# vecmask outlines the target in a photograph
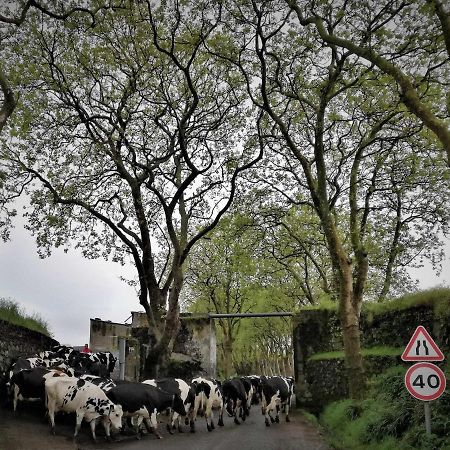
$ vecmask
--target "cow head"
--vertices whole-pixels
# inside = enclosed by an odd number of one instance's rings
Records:
[[[122,422],[123,410],[121,405],[117,405],[112,403],[110,403],[109,414],[109,419],[114,429],[120,430],[122,426]]]

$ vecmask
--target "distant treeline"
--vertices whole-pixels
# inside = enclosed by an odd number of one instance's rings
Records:
[[[48,323],[36,313],[28,315],[23,308],[19,306],[18,302],[10,298],[0,298],[0,320],[4,320],[13,324],[21,326],[44,334],[50,337],[54,337],[50,331]]]

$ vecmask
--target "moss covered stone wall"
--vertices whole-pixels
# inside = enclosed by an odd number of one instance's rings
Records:
[[[395,300],[384,305],[365,305],[361,314],[361,338],[366,371],[369,376],[381,372],[392,365],[403,364],[400,356],[418,325],[424,326],[444,353],[446,360],[450,355],[450,290],[432,291],[405,301],[403,299]],[[319,411],[325,404],[338,399],[344,398],[348,395],[343,352],[342,334],[336,309],[306,309],[293,317],[294,334],[294,367],[297,386],[297,399],[302,406]]]

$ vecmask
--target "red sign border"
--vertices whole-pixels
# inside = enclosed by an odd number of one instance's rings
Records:
[[[425,401],[430,401],[435,400],[442,395],[446,388],[446,378],[444,373],[439,367],[434,364],[427,362],[419,362],[410,367],[406,372],[404,381],[407,389],[410,394],[414,397],[420,400]],[[420,367],[426,367],[431,368],[436,371],[436,373],[441,381],[441,385],[438,391],[431,395],[427,396],[422,395],[415,392],[410,380],[412,371]]]
[[[416,329],[411,338],[409,342],[401,356],[402,361],[444,361],[444,355],[425,328],[420,324]],[[407,356],[420,332],[422,332],[430,344],[433,349],[437,354],[437,356],[428,356],[430,357],[422,356]]]

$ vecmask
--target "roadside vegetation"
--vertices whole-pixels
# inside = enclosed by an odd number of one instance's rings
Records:
[[[26,312],[15,300],[8,298],[0,298],[0,319],[11,323],[17,325],[42,333],[52,338],[52,334],[50,331],[48,323],[36,313],[29,315]]]
[[[402,366],[395,366],[381,374],[372,378],[369,384],[369,393],[366,399],[358,402],[351,399],[335,402],[327,406],[320,417],[320,422],[325,429],[330,444],[336,449],[357,450],[407,450],[411,449],[432,450],[450,450],[450,394],[447,390],[438,400],[431,402],[432,432],[429,436],[425,432],[423,402],[415,399],[409,394],[404,385],[404,378],[407,368]],[[448,367],[446,371],[448,377]]]

